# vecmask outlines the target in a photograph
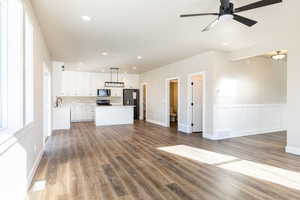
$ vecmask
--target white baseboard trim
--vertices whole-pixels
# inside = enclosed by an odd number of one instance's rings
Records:
[[[147,122],[155,124],[160,126],[167,127],[165,123],[158,121],[150,119],[146,119]]]
[[[27,190],[29,189],[31,185],[35,174],[41,161],[43,155],[45,150],[45,147],[46,143],[43,148],[39,153],[36,160],[35,161],[33,166],[27,178]]]
[[[188,126],[185,124],[178,123],[178,131],[180,131],[187,134],[191,134],[191,130],[190,130],[189,126]]]
[[[261,130],[240,132],[239,133],[231,132],[218,132],[213,135],[209,135],[207,138],[207,139],[216,140],[220,140],[233,138],[240,137],[256,135],[263,134],[278,132],[286,131],[287,130],[277,129],[272,129],[268,130]]]
[[[289,153],[296,155],[300,155],[300,148],[298,147],[286,146],[286,152]]]
[[[203,138],[211,140],[220,140],[217,138],[212,134],[207,134],[203,133],[202,137],[203,135]]]

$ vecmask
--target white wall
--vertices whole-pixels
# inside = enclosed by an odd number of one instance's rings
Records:
[[[147,83],[147,120],[153,122],[160,124],[165,125],[166,113],[166,101],[165,97],[166,91],[166,80],[175,77],[179,77],[180,81],[180,93],[179,100],[181,109],[179,115],[179,123],[178,121],[179,130],[185,131],[189,128],[188,121],[188,115],[186,111],[188,107],[188,98],[187,94],[188,80],[188,75],[193,73],[200,72],[205,72],[207,82],[206,87],[207,94],[206,99],[207,104],[205,108],[206,112],[206,125],[205,123],[206,130],[204,130],[205,134],[212,134],[213,122],[213,85],[213,72],[214,68],[212,60],[214,56],[214,52],[209,52],[192,57],[182,60],[172,64],[141,74],[141,83]],[[141,109],[142,107],[142,101],[141,103]]]
[[[50,65],[51,67],[50,59],[47,48],[32,9],[28,0],[24,0],[25,5],[25,10],[31,15],[34,22],[34,79],[34,101],[35,119],[33,123],[29,126],[16,133],[13,137],[0,144],[0,195],[0,199],[24,199],[24,195],[26,195],[28,183],[29,184],[35,168],[37,165],[43,149],[43,104],[43,61],[48,65],[50,72],[51,70]]]
[[[299,76],[300,72],[300,60],[299,62],[300,54],[299,47],[296,45],[300,43],[299,39],[298,39],[299,43],[294,43],[295,44],[290,46],[289,50],[288,65],[288,71],[287,75],[288,79],[287,86],[287,111],[286,115],[287,127],[287,146],[286,151],[295,154],[300,155],[300,128],[299,124],[300,108],[300,90],[299,88],[300,84],[300,80]]]
[[[299,51],[299,47],[300,39],[299,41],[300,26],[296,25],[299,18],[299,13],[297,10],[300,5],[300,1],[284,1],[285,6],[289,8],[290,12],[285,14],[289,16],[290,21],[283,27],[283,25],[278,26],[278,32],[276,35],[272,35],[269,39],[261,43],[258,43],[248,48],[239,50],[231,53],[230,57],[234,60],[259,55],[268,51],[284,49],[288,50],[287,73],[287,98],[286,111],[284,116],[287,126],[287,146],[286,151],[295,154],[300,155],[300,128],[299,124],[300,108],[299,104],[300,100],[299,89],[300,82],[299,75],[300,74],[299,59],[300,55]],[[287,27],[288,23],[293,24],[292,26]]]
[[[179,119],[179,129],[185,132],[189,132],[188,115],[187,111],[189,103],[187,96],[188,74],[204,71],[207,75],[206,86],[206,91],[205,124],[204,137],[212,139],[220,139],[275,131],[284,130],[285,126],[283,116],[286,100],[286,62],[274,63],[270,58],[259,57],[251,58],[239,61],[230,61],[228,54],[220,52],[209,52],[180,61],[146,73],[141,75],[141,83],[147,83],[148,88],[147,113],[147,118],[150,122],[165,125],[165,92],[165,79],[179,76],[181,82],[180,101],[181,107]],[[266,117],[258,122],[252,120],[254,119],[260,119],[261,115]],[[239,116],[243,116],[243,120]]]
[[[216,53],[214,79],[216,87],[215,89],[214,110],[214,136],[210,139],[220,139],[259,134],[264,133],[281,131],[286,130],[286,124],[284,119],[286,99],[286,80],[287,66],[286,61],[274,61],[267,57],[262,56],[233,61],[229,61],[227,54]]]
[[[275,61],[267,57],[255,57],[226,63],[217,64],[214,78],[217,90],[218,90],[215,96],[215,104],[286,104],[286,90],[287,64],[286,60]]]

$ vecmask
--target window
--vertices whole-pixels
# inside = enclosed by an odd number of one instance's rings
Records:
[[[0,16],[0,25],[1,29],[0,34],[1,41],[0,46],[0,53],[1,59],[0,74],[1,78],[0,85],[1,92],[0,93],[0,102],[1,127],[0,132],[6,134],[12,134],[18,131],[22,128],[24,123],[23,118],[23,73],[23,39],[24,35],[23,18],[23,8],[21,0],[0,0],[1,9]]]
[[[33,36],[34,32],[32,23],[28,15],[26,15],[25,18],[25,125],[27,125],[32,122],[33,122],[34,118],[34,74],[33,55],[33,44],[34,46]]]
[[[4,0],[0,0],[0,129],[2,129],[6,128],[7,124],[7,4]]]
[[[9,134],[13,134],[22,129],[26,125],[30,124],[34,119],[34,65],[33,61],[34,49],[34,31],[32,22],[29,16],[24,14],[22,0],[0,0],[0,79],[0,133]]]

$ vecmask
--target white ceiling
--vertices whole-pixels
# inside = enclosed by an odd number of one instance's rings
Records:
[[[218,12],[219,0],[31,0],[36,12],[53,59],[65,62],[68,68],[79,68],[84,71],[101,71],[110,67],[120,67],[122,72],[135,73],[141,73],[208,50],[231,51],[248,47],[267,38],[272,34],[276,34],[283,26],[277,26],[285,21],[285,16],[278,18],[278,13],[284,13],[285,3],[280,4],[245,12],[240,14],[260,22],[250,29],[234,21],[229,21],[218,25],[212,31],[201,33],[202,29],[215,18],[214,16],[179,18],[180,14],[207,12]],[[256,1],[254,0],[234,0],[235,8]],[[85,22],[80,19],[84,14],[93,18],[90,22]],[[100,55],[103,52],[108,52],[107,56]],[[136,59],[139,55],[144,58],[140,60]],[[230,44],[225,47],[224,43]]]

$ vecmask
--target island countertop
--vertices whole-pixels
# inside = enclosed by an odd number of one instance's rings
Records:
[[[118,125],[125,124],[133,124],[134,120],[134,106],[132,105],[112,105],[108,106],[106,105],[100,106],[102,105],[96,105],[95,108],[95,122],[96,126]]]
[[[135,106],[133,105],[96,105],[96,108],[123,108],[130,107],[128,108],[133,107]]]

